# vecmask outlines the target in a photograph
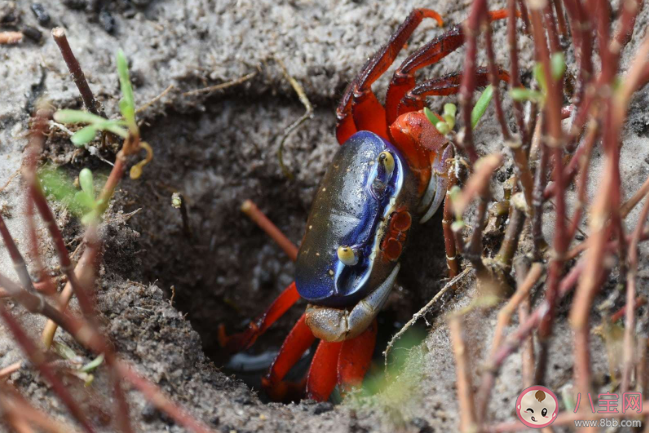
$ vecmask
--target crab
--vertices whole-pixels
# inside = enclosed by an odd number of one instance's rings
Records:
[[[232,353],[247,349],[280,317],[301,298],[308,303],[306,310],[289,333],[261,385],[273,400],[284,400],[297,389],[306,390],[306,397],[318,401],[326,401],[337,384],[343,394],[361,384],[370,365],[377,333],[376,317],[388,298],[400,269],[400,260],[413,228],[431,218],[444,200],[449,186],[448,162],[454,155],[453,147],[424,114],[426,97],[457,94],[463,74],[454,73],[416,84],[415,71],[439,61],[465,43],[462,26],[456,25],[408,56],[396,70],[387,91],[385,105],[381,104],[371,89],[372,84],[385,73],[418,25],[426,18],[434,19],[441,27],[443,20],[437,12],[427,9],[414,9],[386,43],[372,56],[346,90],[337,109],[336,138],[340,145],[316,193],[296,262],[295,279],[261,316],[251,322],[245,331],[229,336],[221,329],[219,335],[220,344]],[[320,339],[305,381],[297,384],[284,381],[286,374],[316,340]],[[450,278],[458,274],[458,264],[451,236],[444,236]],[[478,87],[490,84],[486,69],[478,68],[476,79]],[[491,20],[506,18],[506,11],[490,12]],[[450,209],[445,205],[444,229],[449,229]],[[507,72],[500,70],[498,79],[508,80]]]

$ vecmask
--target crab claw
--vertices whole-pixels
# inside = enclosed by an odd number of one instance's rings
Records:
[[[445,196],[448,184],[448,179],[446,167],[447,160],[453,157],[453,149],[451,145],[447,145],[444,149],[437,152],[432,163],[432,174],[426,191],[420,202],[419,211],[423,213],[420,223],[424,223],[430,219],[435,213],[443,201]]]
[[[305,314],[305,320],[315,337],[327,342],[339,342],[355,338],[368,328],[388,298],[401,265],[397,264],[385,281],[374,291],[359,302],[350,310],[308,305]]]

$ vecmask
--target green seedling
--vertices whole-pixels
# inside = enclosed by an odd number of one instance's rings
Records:
[[[471,115],[472,129],[475,129],[478,123],[483,116],[487,109],[493,97],[493,85],[488,85],[482,93],[473,108]]]
[[[424,113],[428,119],[436,128],[442,135],[447,135],[454,129],[455,125],[455,119],[457,111],[456,105],[451,103],[444,104],[444,110],[441,118],[425,107],[424,109]]]
[[[522,102],[527,101],[531,101],[536,103],[543,104],[547,95],[547,82],[543,68],[542,63],[537,63],[533,69],[533,76],[539,84],[541,91],[537,91],[525,88],[512,89],[510,92],[511,97],[516,101]],[[558,81],[563,77],[566,69],[565,57],[563,53],[555,53],[551,56],[550,63],[552,76],[553,80]]]
[[[93,172],[85,167],[79,174],[79,179],[80,191],[75,187],[73,182],[61,171],[49,166],[47,166],[39,170],[38,174],[41,185],[45,193],[60,203],[67,208],[74,214],[80,217],[83,224],[90,224],[98,219],[101,206],[101,200],[97,200]]]
[[[94,140],[98,132],[110,132],[124,139],[128,138],[129,134],[135,136],[139,136],[139,130],[136,122],[135,115],[136,110],[134,100],[133,91],[130,82],[127,60],[122,50],[119,50],[117,54],[117,67],[122,97],[119,103],[119,108],[123,119],[114,119],[110,120],[88,112],[79,110],[60,110],[54,113],[54,120],[60,123],[67,124],[85,124],[88,125],[73,134],[70,140],[77,146],[82,147]]]
[[[85,364],[82,364],[83,358],[75,353],[73,349],[63,343],[56,341],[53,346],[54,351],[63,359],[78,367],[70,369],[70,373],[83,381],[85,386],[89,386],[94,380],[94,376],[90,373],[101,365],[104,360],[103,353],[91,361]]]

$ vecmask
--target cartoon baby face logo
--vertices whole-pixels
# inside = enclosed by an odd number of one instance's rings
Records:
[[[516,403],[516,411],[519,419],[528,427],[537,429],[546,427],[553,423],[556,418],[558,411],[558,400],[552,391],[542,386],[534,386],[524,390],[519,396]]]

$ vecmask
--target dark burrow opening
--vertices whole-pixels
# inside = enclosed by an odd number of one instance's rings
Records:
[[[260,389],[260,379],[288,332],[304,310],[305,304],[301,301],[263,335],[250,350],[231,360],[217,342],[217,329],[222,323],[230,333],[244,329],[249,320],[259,315],[292,280],[294,266],[278,246],[240,211],[241,202],[251,198],[295,244],[301,239],[312,196],[337,146],[334,136],[333,108],[317,109],[313,120],[291,136],[286,145],[285,162],[294,175],[294,180],[287,179],[281,172],[276,154],[278,140],[287,125],[301,115],[302,107],[293,102],[269,98],[254,101],[255,111],[250,110],[250,103],[239,98],[228,98],[211,103],[203,113],[170,113],[145,128],[142,134],[155,150],[155,157],[140,180],[125,180],[119,204],[126,213],[140,209],[130,220],[130,225],[139,233],[137,257],[140,277],[163,288],[175,307],[185,314],[201,337],[205,353],[227,373],[234,373],[254,389]],[[402,269],[388,304],[379,317],[380,332],[375,351],[376,371],[380,370],[382,354],[389,339],[443,285],[446,269],[440,214],[416,231],[402,262]],[[172,193],[181,193],[188,208],[188,227],[184,227],[181,212],[171,206]],[[410,345],[426,336],[420,326],[402,343]],[[291,374],[298,380],[308,369],[308,355]]]

